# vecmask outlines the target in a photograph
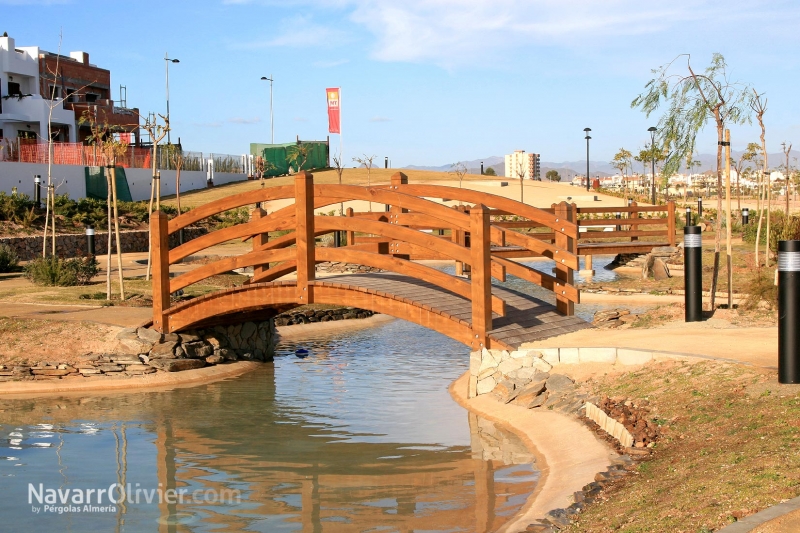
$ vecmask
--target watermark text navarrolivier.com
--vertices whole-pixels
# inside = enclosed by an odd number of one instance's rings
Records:
[[[211,503],[230,504],[237,504],[241,502],[241,492],[235,489],[200,489],[174,488],[164,489],[161,483],[157,488],[142,488],[139,483],[123,485],[115,482],[104,488],[46,488],[41,482],[37,485],[28,483],[28,504],[32,506],[32,513],[99,513],[116,512],[118,504],[207,504]]]

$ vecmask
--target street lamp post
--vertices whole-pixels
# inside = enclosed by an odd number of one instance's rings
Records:
[[[655,178],[655,134],[658,128],[654,127],[650,127],[647,131],[651,133],[651,161],[652,165],[651,170],[652,170],[651,191],[651,204],[656,205]]]
[[[587,169],[586,176],[587,180],[586,187],[587,193],[590,189],[590,173],[589,164],[590,166],[589,159],[589,141],[591,138],[589,134],[592,128],[584,128],[586,143],[586,151]]]
[[[270,75],[270,77],[262,76],[260,80],[269,81],[270,83],[270,115],[271,137],[271,144],[274,144],[274,132],[273,109],[273,75]]]
[[[168,53],[165,53],[166,77],[166,107],[167,113],[166,117],[169,128],[167,131],[168,145],[171,145],[171,139],[170,132],[171,128],[170,119],[169,92],[169,63],[177,63],[181,62],[177,59],[172,59],[168,57]]]

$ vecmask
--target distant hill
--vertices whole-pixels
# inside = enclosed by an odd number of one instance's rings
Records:
[[[569,181],[576,175],[584,175],[586,170],[586,160],[580,160],[560,162],[541,161],[542,178],[551,169],[557,170],[562,177],[562,181]],[[467,168],[469,174],[480,174],[480,166],[482,161],[485,169],[490,167],[494,169],[498,176],[505,176],[504,156],[491,156],[485,158],[468,161],[461,161]],[[609,176],[619,173],[609,162],[590,160],[590,172],[592,176]],[[701,162],[701,166],[696,168],[693,172],[702,172],[716,169],[716,153],[711,154],[697,154],[694,158]],[[776,169],[785,163],[785,155],[781,153],[770,153],[768,159],[770,168]],[[447,172],[451,170],[452,164],[437,166],[424,166],[410,165],[403,168]],[[634,161],[632,170],[637,173],[649,171],[650,164],[646,163],[646,169],[639,163]],[[790,154],[790,165],[798,166],[796,159],[800,159],[800,151],[792,150]],[[742,151],[732,150],[731,156],[736,162],[741,157]]]

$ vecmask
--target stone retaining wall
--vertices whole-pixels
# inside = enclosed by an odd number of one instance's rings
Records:
[[[0,244],[7,244],[16,252],[20,260],[25,261],[31,260],[42,255],[42,235],[36,236],[12,237],[0,237]],[[85,234],[62,234],[56,236],[56,255],[63,258],[85,256],[87,251],[87,238]],[[120,240],[123,253],[138,252],[144,252],[148,251],[149,234],[148,230],[131,230],[120,232]],[[107,232],[96,230],[95,241],[95,255],[102,255],[107,253]],[[207,228],[185,228],[184,233],[184,240],[191,240],[207,233]],[[178,246],[178,233],[170,235],[170,247]],[[48,252],[50,249],[50,238],[48,238]]]
[[[12,368],[0,367],[0,381],[15,381],[91,377],[129,377],[161,371],[173,372],[193,369],[236,361],[272,361],[277,337],[273,320],[261,322],[249,322],[166,335],[149,328],[125,328],[117,334],[118,343],[112,353],[90,353],[85,355],[75,364],[53,362],[41,363],[34,366],[16,366]]]

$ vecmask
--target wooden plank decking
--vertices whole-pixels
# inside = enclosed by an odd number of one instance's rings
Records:
[[[555,306],[519,292],[493,285],[492,293],[506,301],[506,314],[502,317],[493,312],[492,328],[488,333],[490,338],[504,344],[515,348],[526,342],[531,342],[568,333],[590,327],[589,323],[576,316],[565,316],[559,313]],[[411,301],[420,306],[426,306],[460,320],[470,323],[472,315],[471,301],[437,286],[411,277],[390,273],[358,274],[326,277],[317,281],[339,284],[387,293]]]

